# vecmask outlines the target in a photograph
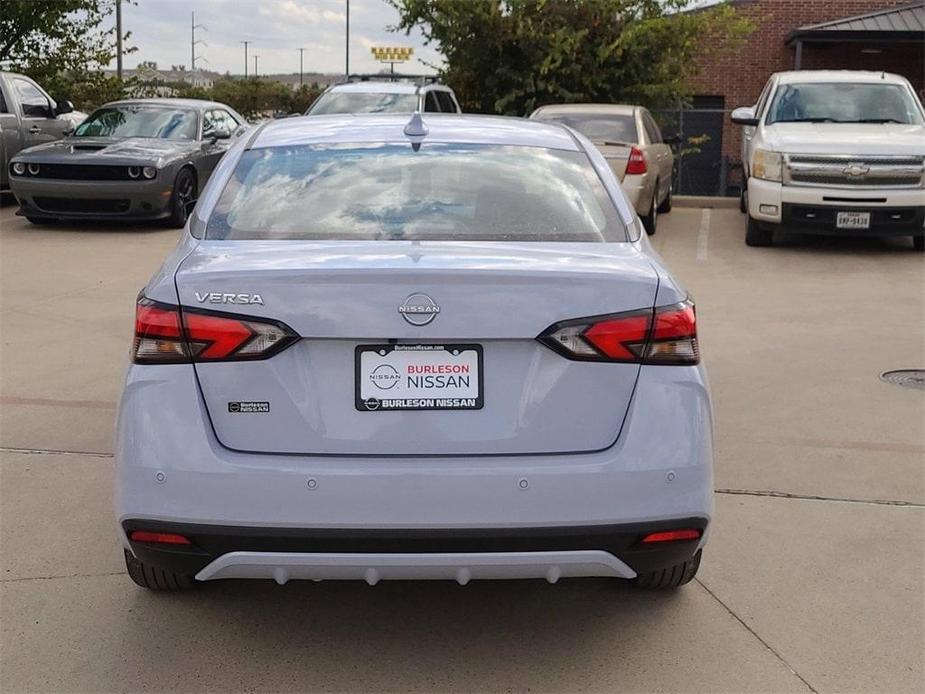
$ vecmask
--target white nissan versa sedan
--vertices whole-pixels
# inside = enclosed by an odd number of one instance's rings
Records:
[[[629,579],[644,587],[669,588],[689,582],[697,571],[712,512],[712,427],[710,397],[699,355],[694,304],[651,247],[607,162],[588,140],[564,126],[517,119],[415,113],[411,116],[322,116],[271,121],[232,147],[206,186],[178,246],[138,296],[133,352],[117,419],[117,518],[129,574],[140,586],[168,591],[215,579],[409,579],[546,578],[599,576]]]

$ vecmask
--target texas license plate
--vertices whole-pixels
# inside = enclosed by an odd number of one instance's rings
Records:
[[[356,348],[355,408],[363,412],[406,410],[470,410],[483,408],[482,377],[482,346],[475,344],[422,344],[414,345],[393,344],[389,345],[361,345]]]
[[[837,229],[869,229],[870,225],[870,212],[846,211],[837,212],[836,225]]]

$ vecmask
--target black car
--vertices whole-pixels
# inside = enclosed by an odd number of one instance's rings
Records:
[[[11,189],[20,205],[20,213],[35,224],[50,220],[87,218],[102,219],[149,220],[164,219],[170,226],[183,227],[202,187],[225,151],[248,127],[244,118],[226,104],[192,99],[157,98],[124,100],[106,104],[95,111],[66,139],[29,148],[18,153],[9,164]]]

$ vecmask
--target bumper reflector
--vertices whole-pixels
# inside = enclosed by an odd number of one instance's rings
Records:
[[[680,530],[676,530],[652,533],[643,538],[642,543],[651,543],[694,540],[701,538],[701,531],[696,529],[684,529]]]
[[[186,545],[192,544],[189,539],[182,535],[171,533],[165,533],[137,530],[132,532],[129,537],[131,541],[163,544]]]

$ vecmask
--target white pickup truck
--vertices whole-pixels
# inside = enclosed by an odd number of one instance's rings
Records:
[[[911,236],[916,250],[925,250],[925,111],[909,82],[901,76],[880,72],[850,71],[797,71],[772,74],[755,106],[734,109],[731,121],[744,126],[742,159],[745,172],[741,208],[747,215],[746,244],[753,246],[771,246],[776,231],[844,236]]]

